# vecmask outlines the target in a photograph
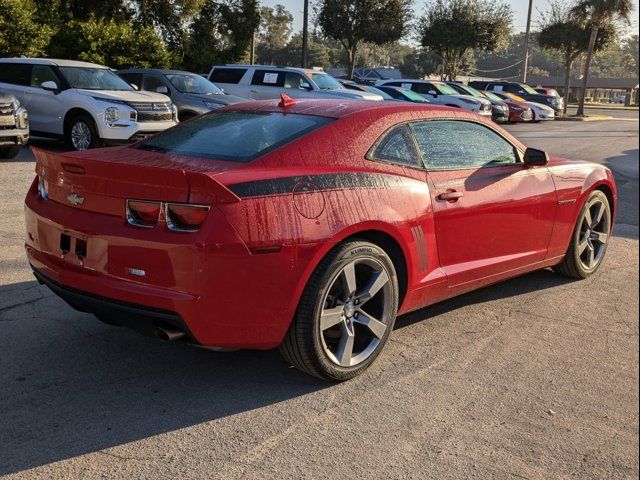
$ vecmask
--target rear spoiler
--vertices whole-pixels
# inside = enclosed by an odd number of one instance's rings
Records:
[[[43,150],[35,147],[30,147],[36,159],[35,170],[36,174],[51,181],[61,181],[67,174],[73,179],[74,183],[83,178],[88,182],[97,174],[100,178],[113,180],[120,188],[125,182],[130,186],[129,191],[137,185],[144,185],[153,189],[155,195],[151,191],[147,192],[148,196],[156,196],[164,187],[166,195],[177,196],[176,190],[181,191],[180,195],[187,203],[202,204],[215,204],[236,203],[242,201],[239,197],[221,183],[208,174],[203,172],[165,168],[133,162],[120,158],[116,160],[102,160],[88,156],[88,158]],[[150,171],[154,171],[162,177],[163,173],[166,180],[165,184],[148,184],[142,181],[149,178]],[[169,200],[166,198],[147,198],[151,200]],[[183,177],[182,181],[178,181],[179,177]],[[119,193],[126,194],[119,189]],[[189,191],[184,191],[187,186]]]

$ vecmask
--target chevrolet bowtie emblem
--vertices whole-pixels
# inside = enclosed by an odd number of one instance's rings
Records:
[[[74,206],[82,205],[84,201],[84,197],[80,196],[79,195],[75,193],[71,193],[71,194],[67,196],[67,199],[70,204]]]

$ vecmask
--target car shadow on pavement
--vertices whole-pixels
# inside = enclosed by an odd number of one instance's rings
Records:
[[[332,386],[286,366],[276,351],[244,351],[218,353],[181,344],[165,344],[122,328],[106,326],[91,316],[74,311],[44,287],[30,281],[0,287],[0,396],[2,407],[0,414],[0,475],[12,473],[252,410],[308,394]],[[458,297],[398,318],[395,328],[401,328],[471,304],[490,301],[554,287],[571,281],[546,270],[537,272]]]
[[[638,149],[625,150],[621,155],[608,158],[604,160],[603,164],[612,170],[615,179],[618,192],[618,209],[615,220],[616,226],[614,232],[615,235],[629,238],[638,238],[639,214],[638,195],[639,197],[639,171],[638,162],[640,150]]]
[[[468,306],[512,297],[565,285],[577,281],[554,273],[551,269],[537,271],[458,296],[401,316],[396,320],[395,329],[401,329],[416,323]]]
[[[242,351],[219,353],[182,344],[165,344],[122,328],[104,325],[90,315],[76,312],[34,280],[0,287],[0,465],[0,476],[20,471],[249,411],[311,393],[332,385],[288,367],[276,351]]]

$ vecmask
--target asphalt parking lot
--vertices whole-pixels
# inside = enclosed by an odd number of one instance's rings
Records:
[[[33,177],[34,160],[26,149],[17,159],[0,163],[0,476],[15,478],[296,478],[400,478],[638,478],[638,112],[614,112],[615,121],[561,122],[507,127],[527,145],[546,149],[550,154],[601,162],[613,169],[621,194],[615,235],[600,273],[584,282],[570,281],[545,270],[474,292],[400,318],[385,352],[369,372],[339,386],[321,382],[287,367],[275,351],[216,353],[181,345],[167,345],[97,321],[73,310],[34,281],[23,254],[22,199]],[[56,143],[35,139],[37,146],[60,148]]]

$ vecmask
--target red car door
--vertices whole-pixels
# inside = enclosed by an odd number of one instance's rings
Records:
[[[427,167],[433,207],[437,246],[440,264],[447,275],[450,287],[471,288],[496,280],[508,272],[531,267],[545,258],[553,226],[557,202],[553,181],[547,167],[524,168],[516,147],[496,131],[484,125],[468,121],[432,120],[411,123],[414,133]]]

